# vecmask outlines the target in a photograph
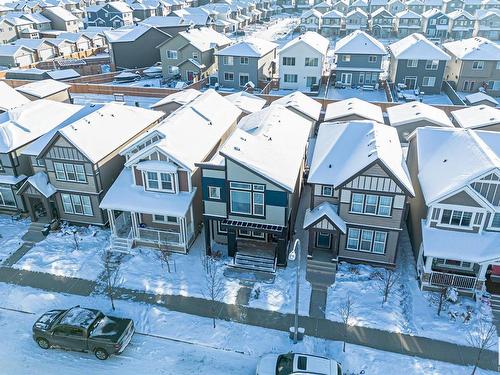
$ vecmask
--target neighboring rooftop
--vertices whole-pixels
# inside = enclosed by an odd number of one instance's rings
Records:
[[[299,91],[296,91],[289,94],[271,102],[271,106],[276,105],[281,105],[287,108],[292,109],[307,116],[312,120],[318,121],[320,116],[322,106],[321,103]]]
[[[307,31],[307,32],[295,38],[283,46],[280,51],[281,52],[291,47],[301,43],[305,43],[320,53],[326,55],[328,50],[329,44],[329,40],[317,33],[312,31]]]
[[[68,89],[70,86],[64,83],[51,79],[42,80],[33,82],[18,87],[15,89],[19,92],[33,96],[39,98],[45,98],[52,95]]]
[[[357,98],[351,98],[328,104],[326,109],[324,121],[334,121],[341,118],[354,115],[369,120],[375,121],[380,123],[384,123],[383,114],[381,108],[377,105],[367,102]]]
[[[483,105],[474,106],[450,112],[458,125],[462,128],[475,129],[487,126],[496,125],[500,125],[500,110],[491,106]]]
[[[433,123],[438,126],[449,127],[453,127],[452,122],[444,111],[436,107],[416,101],[406,103],[389,107],[387,109],[387,113],[389,120],[391,126],[399,126],[414,122],[423,121],[427,121]]]
[[[418,33],[414,33],[388,46],[389,49],[396,59],[407,60],[450,60],[450,56],[444,52],[437,46],[422,35]]]
[[[359,30],[355,30],[355,31],[343,38],[338,41],[335,47],[335,54],[367,54],[384,55],[386,54],[386,50],[383,44],[374,38],[363,31]]]
[[[496,43],[481,37],[473,37],[475,38],[464,39],[442,44],[444,48],[455,56],[462,60],[489,60],[498,61],[500,54],[500,46]]]
[[[225,96],[225,98],[239,108],[245,113],[252,113],[260,110],[266,105],[267,101],[264,99],[257,96],[244,91],[239,92],[235,93]]]
[[[262,57],[266,55],[277,48],[278,44],[269,41],[257,38],[249,38],[229,46],[217,52],[216,51],[216,55],[223,56],[230,56],[253,57]]]
[[[182,105],[186,104],[190,102],[202,94],[200,91],[193,89],[184,89],[169,95],[157,102],[150,106],[150,108],[154,109],[165,105],[171,103],[176,103]]]
[[[30,102],[30,100],[28,99],[6,83],[0,80],[0,111],[5,112]]]

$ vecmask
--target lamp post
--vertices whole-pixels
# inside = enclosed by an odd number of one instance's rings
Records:
[[[294,332],[293,341],[295,345],[298,340],[298,318],[299,310],[298,312],[299,304],[300,271],[301,251],[301,244],[299,239],[296,239],[294,243],[293,248],[289,255],[289,260],[294,261],[297,257],[296,274],[296,301],[295,305],[294,328]]]

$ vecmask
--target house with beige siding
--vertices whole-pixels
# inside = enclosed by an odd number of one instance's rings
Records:
[[[490,273],[495,274],[495,266],[500,265],[500,162],[500,133],[476,130],[449,128],[424,127],[418,129],[411,135],[407,161],[412,181],[415,188],[415,198],[410,200],[410,212],[408,220],[408,227],[414,253],[417,260],[417,272],[422,289],[438,290],[449,287],[454,287],[460,292],[471,295],[483,292]]]
[[[455,83],[457,91],[470,92],[477,92],[481,87],[485,89],[488,94],[495,96],[500,95],[500,46],[496,43],[484,38],[478,37],[462,40],[445,43],[442,46],[445,52],[449,54],[451,58],[446,67],[445,74],[445,79]]]
[[[491,106],[482,104],[465,108],[450,112],[457,127],[465,129],[469,129],[500,132],[500,110]]]
[[[135,107],[113,103],[87,106],[84,112],[66,120],[54,131],[47,133],[23,153],[30,158],[34,178],[28,180],[18,192],[27,203],[29,212],[36,212],[36,205],[48,206],[46,216],[49,220],[59,219],[78,224],[106,225],[110,220],[106,211],[98,207],[101,201],[122,170],[126,158],[119,154],[119,150],[155,125],[163,117],[163,113]]]
[[[415,195],[395,128],[370,121],[351,121],[338,123],[323,123],[319,129],[307,183],[311,186],[310,206],[306,211],[303,226],[309,232],[308,261],[319,262],[328,270],[335,272],[337,262],[342,261],[357,263],[367,263],[390,268],[395,267],[399,240],[403,228],[407,199]]]
[[[26,97],[30,100],[46,99],[56,101],[70,103],[70,98],[69,91],[70,85],[62,82],[51,79],[47,79],[43,80],[35,81],[16,87],[16,91],[17,91]]]
[[[31,162],[24,154],[24,150],[41,137],[55,128],[63,121],[77,113],[82,107],[43,99],[32,102],[22,97],[17,97],[17,103],[0,115],[0,126],[2,130],[2,135],[0,143],[0,212],[5,213],[24,212],[28,210],[27,203],[21,196],[17,194],[21,186],[28,176],[32,175]],[[37,207],[38,215],[43,215],[44,210]],[[15,91],[10,93],[12,98],[20,94]],[[7,102],[2,99],[3,104]]]
[[[199,232],[202,221],[202,199],[201,170],[197,164],[210,160],[216,153],[220,145],[233,131],[241,111],[213,90],[208,90],[171,114],[155,127],[120,150],[120,155],[126,159],[125,166],[106,194],[100,205],[109,218],[113,245],[116,249],[126,249],[136,245],[148,246],[186,253]]]
[[[200,165],[202,170],[203,208],[206,252],[210,255],[217,248],[215,244],[227,244],[227,256],[234,258],[233,266],[267,272],[274,272],[277,266],[287,266],[289,242],[292,238],[299,199],[302,189],[302,180],[306,152],[311,125],[306,119],[282,106],[274,105],[248,115],[241,119],[236,130],[212,159]]]

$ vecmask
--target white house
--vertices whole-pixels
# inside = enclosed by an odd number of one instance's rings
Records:
[[[308,32],[299,36],[288,43],[279,51],[279,61],[280,89],[298,90],[305,92],[317,91],[323,75],[326,69],[326,59],[329,43],[328,39],[314,32]]]

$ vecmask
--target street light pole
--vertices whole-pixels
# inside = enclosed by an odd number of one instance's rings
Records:
[[[300,240],[296,239],[294,243],[293,249],[289,255],[289,259],[293,261],[293,260],[297,259],[296,272],[296,301],[295,305],[294,328],[294,332],[293,341],[295,345],[298,341],[298,327],[299,305],[299,301],[300,279],[300,271],[301,251],[301,247]]]

